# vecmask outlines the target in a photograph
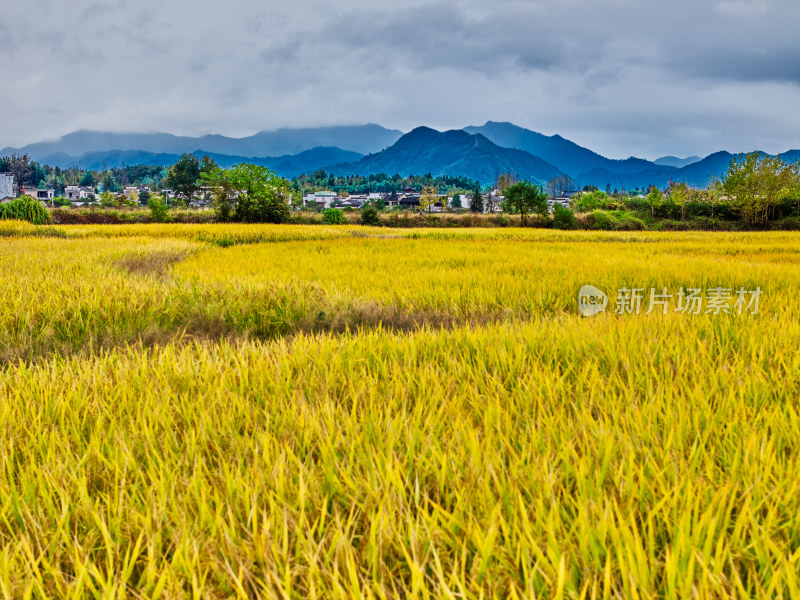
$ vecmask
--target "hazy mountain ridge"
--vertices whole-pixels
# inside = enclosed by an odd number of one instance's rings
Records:
[[[606,169],[594,169],[578,176],[579,185],[593,184],[601,188],[607,185],[616,189],[623,188],[627,189],[644,188],[650,185],[655,185],[662,188],[668,185],[670,181],[686,183],[691,186],[705,187],[714,179],[723,177],[732,159],[743,157],[744,153],[733,154],[725,151],[720,151],[709,155],[701,160],[680,168],[665,166],[660,166],[635,173],[622,174],[613,172]],[[787,162],[800,162],[800,150],[790,150],[779,155]],[[768,153],[758,152],[764,156]]]
[[[557,166],[563,172],[573,177],[593,169],[605,169],[617,173],[635,173],[652,167],[653,163],[644,159],[632,157],[623,160],[607,158],[558,135],[549,136],[523,128],[507,122],[497,122],[489,121],[482,126],[470,126],[463,129],[468,132],[482,134],[499,146],[519,149],[527,152]]]
[[[660,166],[670,166],[679,168],[684,167],[702,160],[702,158],[698,156],[692,156],[685,158],[681,158],[670,155],[669,155],[656,158],[653,163]]]
[[[562,172],[571,175],[579,188],[586,185],[632,189],[655,185],[663,187],[671,181],[682,181],[694,186],[706,186],[713,178],[722,176],[735,155],[724,151],[716,152],[701,159],[666,156],[653,161],[632,157],[622,160],[610,159],[558,135],[547,136],[509,123],[489,121],[482,126],[441,132],[427,127],[419,127],[406,134],[376,125],[346,126],[266,131],[240,139],[216,135],[184,137],[164,133],[136,134],[78,131],[51,142],[42,142],[18,148],[4,148],[0,155],[27,153],[35,160],[54,166],[93,169],[138,164],[170,165],[183,153],[212,156],[223,168],[244,161],[266,166],[283,176],[290,177],[322,168],[340,175],[383,173],[450,175],[471,177],[485,185],[493,183],[500,173],[514,173],[518,178],[543,183]],[[791,150],[782,154],[785,160],[800,160],[800,150]]]
[[[318,147],[335,147],[362,155],[379,151],[393,144],[404,133],[372,124],[352,126],[339,126],[297,129],[285,128],[272,131],[263,131],[247,137],[236,138],[219,135],[207,135],[200,137],[177,136],[166,133],[119,133],[84,131],[73,132],[53,141],[38,142],[18,148],[7,147],[0,151],[0,156],[28,153],[32,159],[42,162],[43,157],[61,154],[78,157],[90,152],[115,151],[140,151],[158,154],[173,154],[192,153],[199,150],[209,154],[213,153],[225,155],[255,157],[272,157],[292,155]]]
[[[305,172],[314,171],[325,165],[337,162],[353,161],[359,159],[364,155],[331,147],[316,147],[296,154],[273,157],[262,157],[227,155],[197,150],[189,153],[199,157],[208,156],[214,159],[219,166],[226,168],[244,162],[265,166],[284,177],[292,177]],[[166,153],[155,153],[137,150],[115,150],[88,152],[78,157],[71,156],[61,153],[46,156],[40,161],[46,164],[63,168],[76,167],[87,170],[101,170],[105,168],[116,168],[132,165],[143,164],[168,166],[173,164],[180,158],[180,154]]]

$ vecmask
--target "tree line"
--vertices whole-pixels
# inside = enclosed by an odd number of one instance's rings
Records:
[[[452,198],[452,204],[441,208],[483,212],[491,200],[476,181],[463,177],[434,177],[430,174],[405,176],[381,174],[339,176],[321,170],[286,180],[266,168],[244,164],[223,170],[210,158],[185,154],[171,167],[138,165],[102,170],[63,169],[40,164],[26,155],[0,158],[0,172],[11,172],[19,187],[55,187],[57,195],[67,185],[87,185],[98,191],[109,204],[124,186],[148,185],[156,189],[170,188],[176,193],[179,203],[186,205],[202,190],[210,194],[219,220],[282,222],[290,205],[299,206],[301,194],[326,189],[342,194],[391,193],[409,189],[421,193],[421,209],[430,211],[438,201],[437,195],[446,194]],[[532,214],[542,217],[551,212],[567,223],[573,223],[574,213],[592,214],[602,222],[615,218],[683,221],[702,219],[740,222],[746,225],[760,225],[786,218],[800,218],[800,181],[797,164],[759,153],[751,153],[732,160],[725,174],[704,188],[691,188],[682,182],[672,182],[664,191],[652,185],[646,193],[602,190],[589,185],[573,197],[567,208],[551,200],[576,187],[574,181],[567,176],[558,176],[543,186],[525,181],[518,182],[512,174],[502,174],[496,183],[505,198],[499,208],[504,213],[520,215],[524,224]],[[128,201],[147,203],[149,198],[139,197]],[[382,203],[371,203],[373,209],[383,210]]]

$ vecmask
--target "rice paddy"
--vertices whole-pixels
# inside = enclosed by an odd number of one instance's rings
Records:
[[[361,227],[174,225],[42,227],[4,221],[0,226],[0,593],[7,598],[262,598],[799,598],[800,579],[800,235],[789,233],[723,234],[598,233],[531,230],[391,231]],[[730,312],[678,312],[679,289],[731,289]],[[587,283],[608,293],[609,310],[589,318],[579,315],[577,291]],[[641,312],[616,314],[613,304],[620,289],[645,289]],[[735,311],[736,289],[761,291],[759,310]],[[647,291],[670,292],[669,310],[647,312]]]

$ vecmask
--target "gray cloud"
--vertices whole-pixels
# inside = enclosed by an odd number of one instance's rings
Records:
[[[80,128],[244,135],[272,127],[374,122],[407,130],[421,123],[440,128],[460,127],[489,120],[508,120],[544,133],[558,133],[610,155],[700,154],[718,149],[778,151],[800,146],[800,8],[794,0],[657,1],[653,0],[497,0],[491,5],[475,0],[411,0],[400,7],[384,0],[343,0],[334,5],[312,0],[275,4],[252,0],[111,2],[35,0],[6,6],[0,32],[4,42],[3,78],[11,84],[0,86],[0,146],[25,144]]]

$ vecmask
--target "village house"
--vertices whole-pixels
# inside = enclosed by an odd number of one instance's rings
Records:
[[[94,196],[94,191],[92,187],[86,186],[79,186],[71,185],[65,187],[64,196],[67,199],[73,202],[81,202],[91,200]]]
[[[129,198],[134,191],[141,197],[142,193],[145,192],[150,193],[150,189],[149,186],[126,186],[123,191],[123,195]]]
[[[574,196],[579,193],[577,190],[567,190],[569,191],[564,191],[557,197],[548,203],[552,207],[554,203],[558,203],[565,207],[568,207],[573,197]]]
[[[0,202],[8,198],[14,198],[14,178],[12,174],[8,173],[0,173]]]
[[[51,188],[52,189],[38,189],[32,188],[26,189],[25,190],[23,186],[23,194],[31,197],[46,203],[52,202],[55,196],[55,190]]]
[[[319,191],[305,196],[303,197],[304,205],[311,203],[325,209],[330,208],[337,199],[337,194],[331,191]]]

